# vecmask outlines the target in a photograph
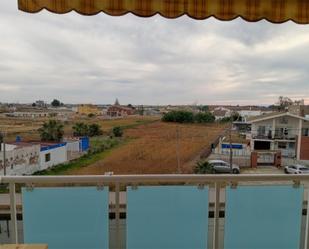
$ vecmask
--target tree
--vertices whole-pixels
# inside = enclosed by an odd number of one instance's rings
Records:
[[[53,107],[57,107],[61,106],[61,103],[63,105],[59,100],[55,99],[51,102],[51,104]]]
[[[92,124],[88,126],[88,134],[90,137],[102,135],[103,133],[100,126],[97,124]]]
[[[194,118],[197,123],[211,123],[215,121],[215,117],[212,113],[208,112],[204,112],[206,113],[197,113]]]
[[[227,123],[232,121],[232,117],[225,117],[219,120],[221,121],[219,122],[223,123]]]
[[[95,114],[93,113],[89,113],[88,116],[90,118],[95,117]]]
[[[112,131],[114,136],[117,137],[122,137],[123,133],[123,131],[121,127],[117,126],[118,127],[114,127]]]
[[[209,112],[209,107],[206,105],[202,106],[199,106],[199,110],[203,112]]]
[[[64,133],[64,128],[62,123],[56,120],[49,120],[48,122],[44,122],[43,126],[39,129],[38,129],[42,141],[55,141],[59,142],[63,137]]]
[[[76,136],[87,136],[88,134],[88,125],[84,123],[81,122],[79,123],[74,124],[73,128],[72,126],[73,131],[73,135]]]
[[[84,123],[80,122],[82,123],[77,123],[72,127],[73,131],[73,135],[76,136],[90,136],[90,137],[102,135],[103,133],[100,126],[97,124],[92,124],[88,125]]]
[[[162,121],[167,122],[188,123],[193,123],[194,121],[194,115],[192,112],[186,111],[172,111],[163,115],[162,120]]]
[[[36,107],[36,103],[32,103],[32,107]]]
[[[231,116],[231,120],[234,122],[235,121],[241,121],[242,120],[242,116],[237,112],[233,112]]]
[[[138,114],[142,116],[144,115],[144,107],[143,106],[139,106],[138,109]]]
[[[278,101],[276,104],[277,104],[279,111],[283,111],[287,109],[287,107],[293,104],[293,101],[288,97],[283,96],[279,96]]]

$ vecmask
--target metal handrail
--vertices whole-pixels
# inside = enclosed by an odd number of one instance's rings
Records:
[[[59,176],[4,176],[0,177],[0,183],[14,183],[18,184],[37,183],[124,183],[144,183],[167,182],[176,183],[181,182],[204,183],[227,182],[244,182],[248,181],[252,182],[263,181],[309,181],[309,175],[295,174],[291,175],[283,174],[247,174],[235,175],[227,174],[217,175],[207,174],[203,175],[185,174],[166,174],[164,175],[91,175],[81,175]]]

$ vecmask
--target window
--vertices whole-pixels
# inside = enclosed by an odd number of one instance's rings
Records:
[[[289,149],[295,149],[295,143],[291,143],[293,142],[289,143]]]
[[[302,135],[305,136],[309,136],[309,128],[303,128]]]
[[[288,124],[288,120],[287,117],[281,117],[279,121],[280,124]]]
[[[281,149],[286,149],[287,147],[287,143],[285,142],[278,142],[278,148]]]
[[[260,136],[265,135],[266,128],[264,127],[266,126],[259,126],[258,129],[258,135]]]
[[[49,162],[51,160],[51,156],[50,153],[46,153],[48,154],[45,154],[45,162]]]

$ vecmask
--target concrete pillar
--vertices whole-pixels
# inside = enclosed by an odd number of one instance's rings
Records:
[[[252,151],[251,156],[251,168],[257,168],[258,154],[256,151]]]
[[[281,151],[277,151],[279,152],[276,152],[275,157],[275,165],[278,169],[279,168],[283,165],[280,164],[282,164],[282,160]]]
[[[297,154],[296,152],[297,157],[296,155],[297,160],[300,160],[301,145],[302,133],[302,121],[303,123],[302,119],[299,119],[298,135],[297,142]]]
[[[274,117],[272,125],[272,139],[276,138],[275,137],[276,124],[276,120]]]

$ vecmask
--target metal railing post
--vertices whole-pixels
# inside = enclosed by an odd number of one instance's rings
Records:
[[[18,233],[17,220],[16,203],[16,194],[15,183],[9,183],[10,201],[10,213],[12,232],[12,243],[14,244],[18,244]]]
[[[215,182],[215,198],[214,205],[215,203],[214,210],[214,221],[213,238],[213,249],[218,249],[219,247],[218,242],[219,244],[219,221],[220,203],[220,182]]]
[[[304,235],[305,233],[304,249],[309,249],[309,192],[307,195],[307,207],[306,205],[307,211],[306,216],[305,227],[305,231]]]
[[[117,248],[120,248],[121,244],[120,243],[120,184],[117,182],[116,181],[115,188],[115,210],[116,228],[116,244]]]

